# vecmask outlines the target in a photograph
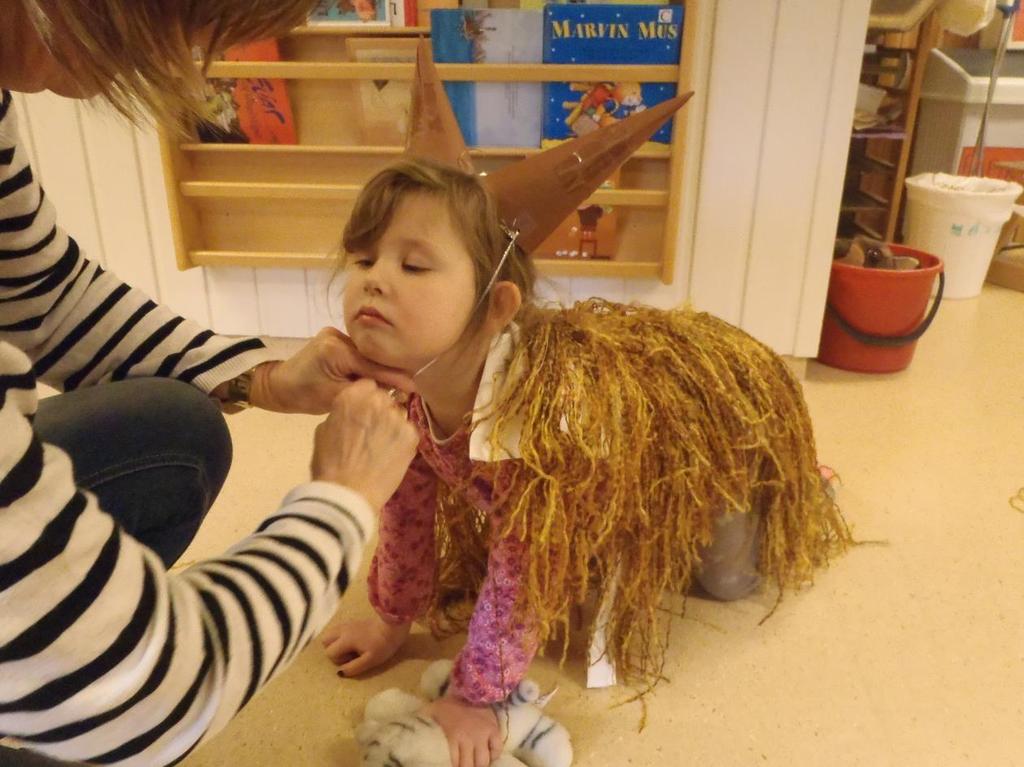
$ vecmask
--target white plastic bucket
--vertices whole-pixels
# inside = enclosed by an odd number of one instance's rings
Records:
[[[907,203],[904,225],[904,244],[938,256],[945,265],[947,298],[971,298],[980,295],[1002,227],[1011,216],[1015,202],[1024,190],[1020,184],[999,179],[957,176],[940,173],[924,173],[906,179]]]

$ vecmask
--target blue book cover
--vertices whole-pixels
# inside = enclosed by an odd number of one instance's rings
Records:
[[[431,11],[431,37],[435,63],[538,63],[542,62],[543,14],[539,11],[511,9],[436,9]],[[538,147],[541,139],[543,90],[540,83],[475,82],[451,81],[444,84],[467,146],[509,146]]]
[[[572,64],[677,64],[680,56],[684,10],[682,6],[601,4],[546,5],[544,24],[544,63]],[[616,122],[676,95],[677,83],[604,82],[558,82],[545,84],[543,139],[562,140],[584,135],[605,125]],[[652,141],[663,143],[671,142],[671,121],[652,136]]]

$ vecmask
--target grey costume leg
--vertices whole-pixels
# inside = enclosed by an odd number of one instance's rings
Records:
[[[747,596],[757,588],[761,579],[758,569],[761,538],[763,534],[761,512],[751,511],[746,513],[724,512],[715,518],[712,542],[707,546],[702,546],[699,551],[701,563],[697,576],[698,583],[710,596],[723,601],[733,601]]]

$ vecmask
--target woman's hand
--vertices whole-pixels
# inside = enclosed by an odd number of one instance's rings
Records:
[[[335,328],[325,327],[289,360],[264,363],[254,370],[249,399],[255,407],[278,412],[320,414],[328,412],[337,395],[355,380],[363,378],[372,379],[385,386],[408,391],[415,390],[411,378],[400,371],[370,362],[360,355],[348,337]]]
[[[503,746],[497,717],[491,707],[474,705],[461,699],[451,692],[431,703],[420,712],[433,717],[448,738],[452,767],[487,767],[500,756]]]
[[[388,661],[403,645],[411,630],[411,624],[390,624],[376,616],[365,620],[341,622],[327,628],[321,636],[321,642],[329,659],[339,667],[339,675],[347,677],[358,676]]]
[[[419,439],[416,429],[408,422],[406,412],[399,407],[373,381],[363,380],[348,385],[336,398],[329,417],[316,428],[311,470],[312,479],[335,482],[361,493],[372,507],[379,510],[398,487],[415,454]]]

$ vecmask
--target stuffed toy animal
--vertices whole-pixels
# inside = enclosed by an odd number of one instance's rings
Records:
[[[417,713],[428,703],[424,699],[397,689],[388,689],[372,697],[366,705],[364,722],[355,730],[364,767],[452,767],[447,739],[439,725],[433,719]],[[568,732],[563,726],[544,715],[542,709],[552,695],[540,697],[538,685],[531,680],[524,680],[503,704],[494,705],[507,749],[490,767],[569,767],[574,757]],[[452,661],[442,660],[430,665],[421,678],[421,692],[428,700],[435,700],[447,690]]]

